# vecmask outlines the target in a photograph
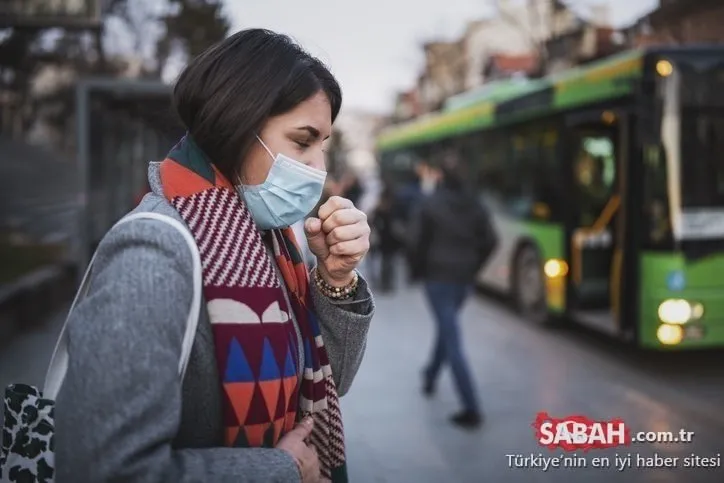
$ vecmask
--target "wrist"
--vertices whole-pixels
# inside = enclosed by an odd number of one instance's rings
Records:
[[[333,276],[321,265],[317,265],[316,269],[319,275],[324,282],[333,287],[345,287],[349,285],[354,281],[355,277],[355,271],[353,270],[345,274],[341,275],[337,275]]]
[[[353,298],[356,294],[359,282],[359,278],[356,271],[350,272],[352,278],[348,281],[344,278],[332,277],[333,285],[322,277],[320,267],[317,267],[313,274],[313,282],[319,292],[326,297],[330,299],[339,301],[346,300]]]

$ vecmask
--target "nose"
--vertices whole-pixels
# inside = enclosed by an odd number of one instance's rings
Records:
[[[326,153],[321,150],[315,150],[315,153],[311,155],[307,163],[309,166],[319,170],[326,171]]]

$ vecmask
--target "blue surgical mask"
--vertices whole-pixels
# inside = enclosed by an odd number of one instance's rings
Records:
[[[290,226],[301,220],[311,212],[321,198],[326,178],[326,172],[306,165],[280,153],[275,156],[262,140],[257,135],[257,139],[273,159],[273,163],[265,181],[259,185],[240,185],[238,189],[251,213],[254,220],[260,230],[278,229]]]

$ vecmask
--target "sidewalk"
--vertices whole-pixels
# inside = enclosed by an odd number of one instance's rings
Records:
[[[619,417],[636,429],[657,431],[667,428],[687,428],[697,433],[695,444],[666,447],[647,445],[635,448],[637,453],[646,456],[658,451],[668,456],[709,455],[720,452],[724,429],[672,405],[671,388],[645,377],[617,358],[615,352],[597,352],[574,338],[527,324],[502,305],[479,296],[471,297],[463,313],[462,324],[466,350],[487,418],[478,432],[467,432],[449,425],[447,416],[460,409],[449,370],[443,371],[436,397],[428,399],[421,396],[421,370],[430,352],[434,328],[420,287],[404,289],[390,296],[378,296],[376,317],[370,331],[366,356],[351,391],[342,400],[351,482],[428,483],[476,483],[482,481],[496,483],[564,482],[569,483],[639,483],[669,481],[686,481],[693,483],[721,483],[721,468],[714,471],[697,469],[664,474],[656,470],[618,472],[614,469],[585,468],[550,471],[511,469],[507,463],[506,454],[559,455],[537,445],[531,425],[537,412],[546,411],[557,417],[574,414],[584,414],[598,421]],[[615,451],[630,452],[632,447],[613,450],[600,450],[588,458],[608,454],[612,461]]]

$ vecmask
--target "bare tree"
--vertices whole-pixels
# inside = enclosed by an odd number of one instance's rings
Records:
[[[518,17],[505,7],[505,0],[490,0],[500,18],[519,30],[519,31],[538,58],[540,74],[545,72],[549,61],[548,42],[551,36],[555,34],[555,21],[558,14],[563,11],[570,9],[571,0],[564,4],[562,0],[546,0],[546,4],[540,0],[526,0],[525,17]]]
[[[197,55],[214,43],[224,39],[230,28],[229,20],[222,14],[222,0],[110,0],[108,14],[121,22],[125,28],[125,36],[132,39],[133,51],[136,55],[140,54],[149,66],[147,73],[160,78],[170,57],[177,56],[184,61]]]
[[[115,54],[126,55],[133,54],[143,59],[146,64],[154,64],[156,59],[156,49],[155,45],[162,32],[160,21],[161,13],[168,9],[168,0],[110,0],[106,13],[104,50],[119,49]],[[131,40],[130,51],[123,49],[123,39]],[[112,27],[120,27],[120,31],[114,31]]]
[[[166,64],[172,55],[177,54],[185,61],[200,54],[213,44],[225,38],[230,28],[230,21],[222,14],[223,4],[221,0],[168,0],[170,7],[169,12],[161,18],[166,32],[159,39],[156,45],[157,71],[159,75],[163,72]]]

